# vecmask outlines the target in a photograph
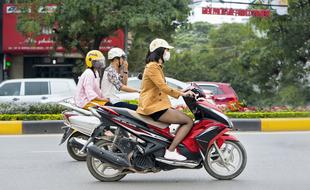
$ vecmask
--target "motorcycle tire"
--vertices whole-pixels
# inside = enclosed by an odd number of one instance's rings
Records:
[[[100,172],[98,168],[96,168],[95,163],[96,162],[101,163],[101,165],[106,163],[99,160],[88,154],[86,160],[88,169],[93,176],[100,181],[105,182],[113,182],[118,181],[125,177],[127,175],[120,172],[119,174],[115,174],[114,176],[106,176]],[[95,145],[100,148],[103,148],[108,145],[106,144],[111,144],[113,143],[105,140],[100,140],[96,142]],[[122,150],[117,147],[117,151],[119,152],[123,152]],[[116,170],[117,170],[110,166],[106,166]]]
[[[81,138],[85,140],[86,140],[90,137],[79,132],[76,132],[74,133],[68,138],[67,143],[67,150],[70,156],[74,159],[78,161],[86,161],[87,153],[79,154],[78,151],[79,151],[78,149],[71,146],[69,142],[71,138],[75,137],[77,138]]]
[[[220,180],[230,180],[236,177],[241,174],[245,167],[247,162],[247,156],[246,151],[242,144],[240,142],[236,141],[226,140],[220,149],[221,150],[224,144],[229,144],[236,149],[239,154],[240,159],[242,159],[235,171],[226,175],[221,174],[212,167],[212,162],[225,169],[223,170],[228,170],[223,164],[222,160],[221,159],[218,155],[216,157],[217,152],[213,144],[207,152],[205,156],[205,160],[203,162],[204,167],[209,174],[213,177]],[[229,158],[230,160],[234,160],[234,156],[229,156],[233,158]]]

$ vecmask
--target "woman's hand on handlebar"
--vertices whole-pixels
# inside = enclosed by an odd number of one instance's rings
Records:
[[[194,97],[197,95],[195,93],[190,90],[187,91],[182,93],[182,96],[185,97]]]

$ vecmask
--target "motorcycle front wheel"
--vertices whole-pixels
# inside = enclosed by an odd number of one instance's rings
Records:
[[[70,139],[75,137],[76,138],[80,138],[84,140],[88,140],[89,136],[83,134],[79,132],[76,132],[72,134],[67,141],[67,150],[70,156],[74,159],[78,161],[86,161],[87,154],[86,152],[80,153],[78,148],[72,147],[69,142],[70,142]]]
[[[219,148],[223,156],[223,160],[220,156],[214,144],[212,145],[205,156],[205,160],[204,160],[203,164],[207,172],[213,177],[220,180],[229,180],[234,178],[241,174],[245,167],[247,162],[247,157],[246,152],[243,146],[240,142],[227,140],[228,141],[225,141],[223,145]]]
[[[103,182],[112,182],[121,180],[121,179],[127,175],[117,168],[94,157],[88,154],[87,157],[87,166],[91,174],[97,179]],[[115,152],[116,153],[123,153],[123,151],[121,151],[121,149],[116,146],[111,142],[103,140],[98,141],[94,144],[99,148]]]

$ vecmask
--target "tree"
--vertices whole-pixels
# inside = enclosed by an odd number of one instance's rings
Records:
[[[103,0],[99,1],[95,0],[82,1],[78,0],[24,0],[15,2],[23,11],[23,14],[20,14],[18,22],[18,29],[25,35],[33,37],[39,34],[43,27],[55,28],[55,39],[57,43],[63,46],[68,50],[75,48],[81,53],[84,54],[91,49],[98,49],[102,39],[113,34],[116,29],[121,28],[128,27],[130,31],[136,32],[141,31],[151,34],[165,33],[168,37],[174,31],[174,27],[170,23],[175,20],[184,21],[187,17],[189,10],[188,5],[190,0],[175,0],[171,1],[161,0]],[[36,11],[41,7],[45,7],[49,4],[57,5],[55,12],[42,14]],[[27,12],[31,7],[31,13]]]
[[[184,25],[177,29],[175,34],[173,36],[172,45],[176,48],[172,50],[172,56],[170,61],[166,65],[165,63],[165,68],[167,75],[180,80],[186,81],[201,80],[207,80],[206,76],[206,72],[200,72],[205,71],[205,67],[204,60],[200,58],[208,52],[209,33],[213,26],[207,23],[197,23]]]
[[[180,28],[174,36],[174,44],[176,48],[171,60],[166,66],[167,75],[186,81],[211,81],[231,83],[241,99],[248,97],[252,91],[253,82],[248,77],[249,62],[245,62],[245,60],[241,60],[242,52],[248,48],[253,48],[251,43],[253,39],[257,38],[249,25],[239,24],[223,24],[220,26],[216,27],[206,23],[196,23],[187,28]]]
[[[310,2],[305,0],[293,0],[289,2],[288,15],[281,15],[272,14],[271,19],[252,18],[250,22],[259,32],[265,34],[263,41],[267,41],[263,47],[271,53],[268,58],[269,62],[266,64],[267,68],[273,67],[270,71],[269,76],[273,76],[272,78],[264,77],[269,80],[269,83],[273,83],[273,87],[271,88],[274,92],[268,95],[275,97],[273,101],[284,104],[287,103],[293,105],[302,105],[310,101],[309,81],[308,81],[310,66],[309,67],[310,31]],[[260,59],[264,59],[263,53]]]

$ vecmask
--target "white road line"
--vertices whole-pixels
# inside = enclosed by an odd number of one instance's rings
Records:
[[[63,153],[67,151],[63,151],[51,150],[43,150],[39,151],[31,151],[31,153]]]

